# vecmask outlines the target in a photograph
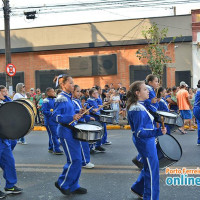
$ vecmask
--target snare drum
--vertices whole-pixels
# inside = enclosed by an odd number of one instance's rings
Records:
[[[182,149],[180,145],[176,139],[173,136],[169,135],[166,134],[166,135],[159,136],[156,140],[157,140],[157,146],[156,144],[157,149],[157,153],[159,161],[159,167],[161,168],[165,168],[172,165],[180,160],[180,159],[182,155]]]
[[[77,124],[73,127],[76,129],[73,133],[73,137],[76,139],[80,140],[81,141],[94,142],[100,140],[101,140],[102,136],[103,136],[102,127],[98,126],[99,125],[94,125],[90,124],[80,123],[81,124]]]
[[[162,111],[158,111],[156,112],[155,121],[161,123],[161,116],[165,117],[164,118],[164,123],[170,126],[170,130],[172,131],[177,129],[178,127],[182,127],[184,124],[184,122],[181,116],[175,113],[166,112]]]
[[[108,115],[100,115],[99,117],[99,121],[102,122],[112,124],[114,120],[114,118],[112,116]]]

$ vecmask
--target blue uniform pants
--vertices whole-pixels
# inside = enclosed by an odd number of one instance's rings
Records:
[[[197,134],[198,132],[197,140],[197,144],[200,144],[200,108],[198,108],[194,107],[193,112],[193,113],[195,117],[197,122],[198,131]]]
[[[11,148],[12,152],[13,151],[17,143],[17,140],[10,140]]]
[[[81,172],[82,165],[82,161],[81,148],[80,141],[74,139],[72,135],[72,133],[67,132],[65,138],[60,138],[63,148],[67,158],[67,163],[64,165],[62,174],[59,176],[58,180],[58,184],[61,188],[67,190],[68,188],[72,192],[79,188],[80,187],[79,183],[79,179]]]
[[[131,188],[138,193],[142,195],[144,200],[159,200],[159,163],[158,159],[156,146],[155,142],[155,138],[151,138],[145,145],[144,141],[140,142],[136,142],[136,146],[142,158],[144,166],[137,180],[132,186]]]
[[[48,133],[49,139],[49,148],[47,149],[52,150],[55,152],[57,152],[61,151],[59,148],[60,144],[58,140],[57,130],[57,126],[53,125],[47,125],[46,128]]]
[[[81,147],[82,159],[82,165],[84,166],[90,162],[90,150],[89,143],[87,142],[82,142],[84,141],[80,142]]]
[[[3,172],[3,176],[6,181],[6,188],[12,188],[17,182],[17,178],[15,166],[15,162],[11,149],[10,142],[8,140],[4,140],[0,139],[0,167],[2,168]]]
[[[96,142],[95,148],[96,147],[102,146],[101,145],[106,143],[107,141],[107,132],[106,123],[102,123],[102,125],[104,129],[104,134],[101,140]]]

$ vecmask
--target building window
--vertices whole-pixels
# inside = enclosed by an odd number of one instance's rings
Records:
[[[73,77],[85,77],[89,76],[108,75],[113,75],[117,74],[117,55],[115,54],[112,54],[108,55],[100,55],[88,56],[70,57],[69,60],[69,64],[70,68],[68,73]]]
[[[35,71],[36,83],[36,88],[40,88],[42,92],[45,92],[46,88],[49,87],[55,88],[55,83],[53,81],[55,77],[61,74],[68,74],[68,70],[37,70]]]
[[[19,83],[24,83],[24,72],[16,72],[15,76],[12,77],[13,92],[14,91],[16,91],[16,85]],[[6,73],[0,73],[0,85],[2,85],[6,86]]]

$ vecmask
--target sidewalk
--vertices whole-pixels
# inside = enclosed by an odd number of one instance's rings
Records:
[[[120,123],[116,125],[112,124],[108,124],[107,126],[107,130],[117,130],[121,129],[128,130],[130,129],[130,125],[127,125],[128,121],[126,120],[124,120],[120,119],[119,122]],[[44,126],[39,125],[35,125],[33,129],[33,131],[46,131],[46,127]]]

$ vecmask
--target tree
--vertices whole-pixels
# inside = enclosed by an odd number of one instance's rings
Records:
[[[152,72],[152,74],[157,75],[160,80],[161,85],[162,85],[163,75],[163,69],[165,64],[171,62],[171,58],[166,54],[168,47],[168,45],[171,43],[165,44],[161,44],[161,41],[167,36],[168,30],[167,28],[160,30],[159,29],[157,25],[158,24],[153,23],[153,25],[147,30],[143,30],[142,33],[143,37],[147,40],[148,45],[144,48],[140,49],[136,52],[136,54],[140,61],[142,59],[147,59],[147,62]]]

